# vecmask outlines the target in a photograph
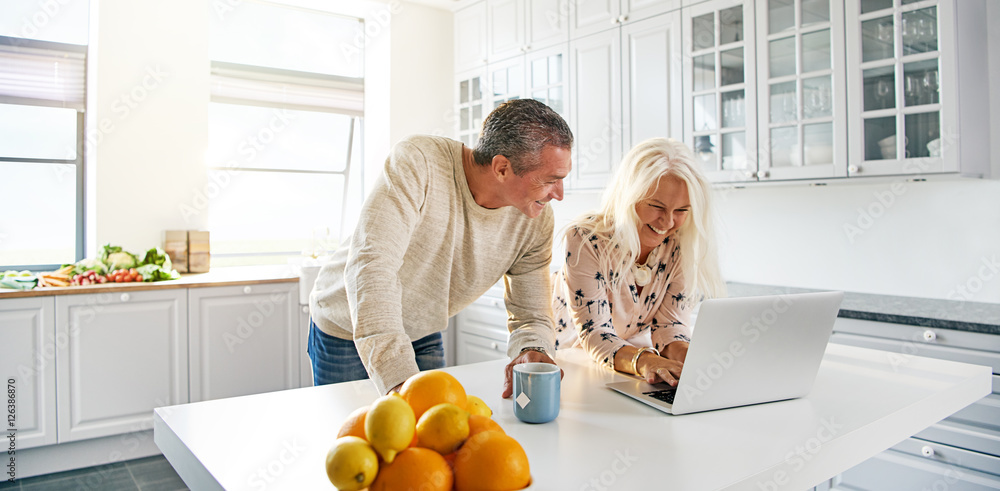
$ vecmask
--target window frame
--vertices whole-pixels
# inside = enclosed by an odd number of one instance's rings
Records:
[[[59,164],[69,164],[75,167],[76,190],[75,211],[74,263],[83,259],[85,254],[86,228],[85,224],[86,214],[86,171],[85,106],[81,107],[53,100],[23,97],[0,94],[0,104],[65,108],[76,109],[76,159],[49,159],[0,156],[0,163],[15,163],[44,165]],[[87,100],[87,71],[88,46],[5,36],[0,36],[0,46],[17,48],[22,47],[52,51],[61,51],[83,56],[84,73],[83,86],[83,101]],[[47,264],[0,264],[0,269],[43,271],[59,268],[64,263],[51,263]]]

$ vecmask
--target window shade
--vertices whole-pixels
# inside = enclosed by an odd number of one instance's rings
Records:
[[[364,92],[363,79],[334,76],[257,67],[228,63],[212,62],[211,91],[212,100],[216,102],[251,103],[255,105],[269,105],[310,110],[317,110],[363,117],[364,103]]]
[[[85,94],[85,65],[86,59],[85,48],[76,46],[0,37],[0,102],[9,102],[14,103],[25,102],[84,110]]]

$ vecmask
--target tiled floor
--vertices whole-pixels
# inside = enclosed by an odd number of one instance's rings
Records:
[[[162,455],[146,458],[34,477],[18,480],[14,482],[0,481],[0,490],[5,491],[15,490],[20,491],[76,491],[80,490],[121,491],[175,491],[188,489],[180,478]]]

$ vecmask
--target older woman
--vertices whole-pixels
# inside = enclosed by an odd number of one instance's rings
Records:
[[[582,346],[596,362],[620,372],[639,375],[651,383],[662,381],[675,386],[680,375],[690,339],[690,315],[696,298],[724,296],[725,286],[719,273],[710,203],[710,185],[697,166],[692,153],[685,145],[672,139],[654,138],[640,143],[627,154],[604,195],[600,210],[578,217],[569,224],[565,235],[566,259],[563,268],[555,275],[553,300],[557,331],[557,347]]]

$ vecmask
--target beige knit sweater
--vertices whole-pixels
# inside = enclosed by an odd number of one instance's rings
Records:
[[[478,205],[471,194],[462,164],[462,143],[445,138],[429,136],[412,136],[395,145],[374,188],[363,207],[354,235],[321,270],[310,298],[311,316],[318,327],[328,335],[355,341],[360,357],[377,389],[383,394],[418,371],[411,342],[446,328],[449,318],[467,306],[504,276],[509,336],[508,355],[514,357],[526,346],[542,347],[552,352],[554,343],[549,266],[552,251],[553,213],[549,206],[536,219],[530,219],[512,206],[489,210]]]

